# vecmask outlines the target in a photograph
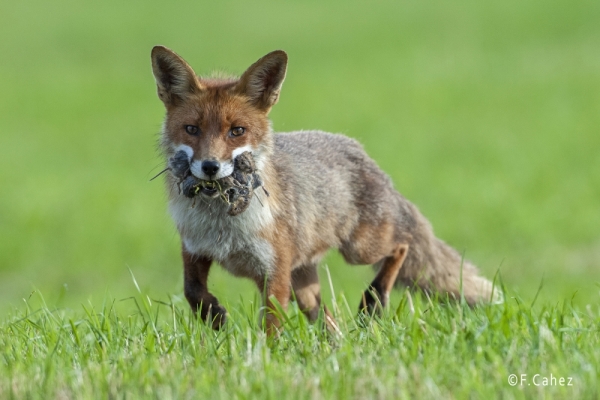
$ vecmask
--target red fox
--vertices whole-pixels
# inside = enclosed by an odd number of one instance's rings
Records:
[[[192,309],[217,330],[226,322],[226,311],[208,290],[207,281],[211,265],[216,261],[233,275],[251,278],[262,292],[266,311],[266,329],[269,334],[277,333],[281,322],[273,307],[276,300],[285,311],[290,300],[295,299],[303,313],[313,323],[323,309],[328,329],[336,331],[337,327],[332,315],[321,302],[317,265],[330,248],[337,248],[349,264],[373,264],[377,271],[376,277],[362,295],[359,304],[359,312],[376,313],[386,306],[391,289],[398,284],[415,285],[428,292],[435,291],[456,298],[462,294],[469,304],[499,300],[490,281],[478,275],[476,267],[463,259],[458,252],[436,237],[430,224],[416,207],[396,191],[391,180],[366,153],[357,141],[342,135],[315,131],[273,133],[268,115],[272,107],[277,103],[285,76],[288,58],[284,50],[272,51],[253,64],[238,78],[200,78],[178,54],[162,46],[155,46],[150,55],[159,98],[167,108],[160,142],[170,172],[166,179],[169,198],[169,209],[181,237],[184,272],[184,293]],[[233,174],[236,157],[244,153],[251,154],[264,191],[257,190],[242,213],[232,216],[216,185],[197,186],[195,192],[188,196],[181,192],[182,174],[174,173],[183,169],[195,180],[215,183]]]

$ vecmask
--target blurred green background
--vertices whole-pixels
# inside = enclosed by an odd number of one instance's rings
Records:
[[[289,53],[289,70],[280,101],[271,114],[275,130],[318,129],[343,133],[359,139],[404,194],[430,219],[438,235],[464,253],[490,278],[499,270],[510,292],[530,302],[543,278],[542,300],[554,303],[573,296],[579,306],[600,300],[600,3],[596,1],[495,2],[401,1],[160,2],[156,1],[104,1],[4,2],[0,14],[0,310],[9,310],[38,288],[50,305],[76,307],[88,301],[99,303],[107,296],[122,299],[136,292],[129,270],[152,299],[181,294],[179,239],[167,211],[162,182],[148,180],[163,167],[156,146],[164,110],[156,96],[149,55],[153,45],[164,44],[185,57],[200,75],[219,70],[237,74],[270,50],[283,49]],[[368,267],[346,267],[337,255],[327,258],[335,290],[355,300],[372,275]],[[216,268],[210,286],[225,303],[255,298],[253,286]]]

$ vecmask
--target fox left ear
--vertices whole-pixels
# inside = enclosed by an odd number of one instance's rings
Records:
[[[288,58],[286,53],[281,50],[276,50],[266,55],[253,64],[244,72],[236,86],[236,92],[244,94],[249,97],[253,104],[259,108],[268,112],[272,106],[277,103],[282,85],[285,78]]]
[[[193,70],[179,55],[167,48],[162,46],[155,46],[152,50],[151,56],[153,73],[157,84],[158,95],[165,105],[174,105],[185,98],[189,95],[202,89],[202,88]]]

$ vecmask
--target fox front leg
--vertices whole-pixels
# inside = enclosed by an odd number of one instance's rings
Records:
[[[288,253],[277,257],[278,261],[275,270],[265,279],[257,279],[256,282],[263,296],[263,300],[264,310],[261,314],[261,322],[264,316],[265,321],[265,328],[266,332],[269,337],[277,337],[281,329],[281,322],[284,316],[280,313],[286,313],[291,293],[291,260]]]
[[[217,299],[208,291],[207,280],[212,260],[207,258],[189,253],[183,248],[182,255],[184,266],[184,293],[186,298],[195,314],[200,314],[201,319],[207,323],[211,324],[213,329],[218,330],[225,324],[227,315],[226,309],[220,305]]]

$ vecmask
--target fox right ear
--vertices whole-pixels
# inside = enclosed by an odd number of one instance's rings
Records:
[[[157,85],[158,97],[162,100],[165,105],[174,105],[181,101],[191,94],[200,91],[201,87],[196,75],[192,69],[179,55],[167,48],[162,46],[155,46],[152,50],[151,55],[153,72]]]
[[[236,87],[237,91],[244,94],[259,108],[268,111],[277,103],[282,85],[285,78],[288,58],[286,53],[281,50],[277,50],[266,55],[249,67],[242,75]]]

